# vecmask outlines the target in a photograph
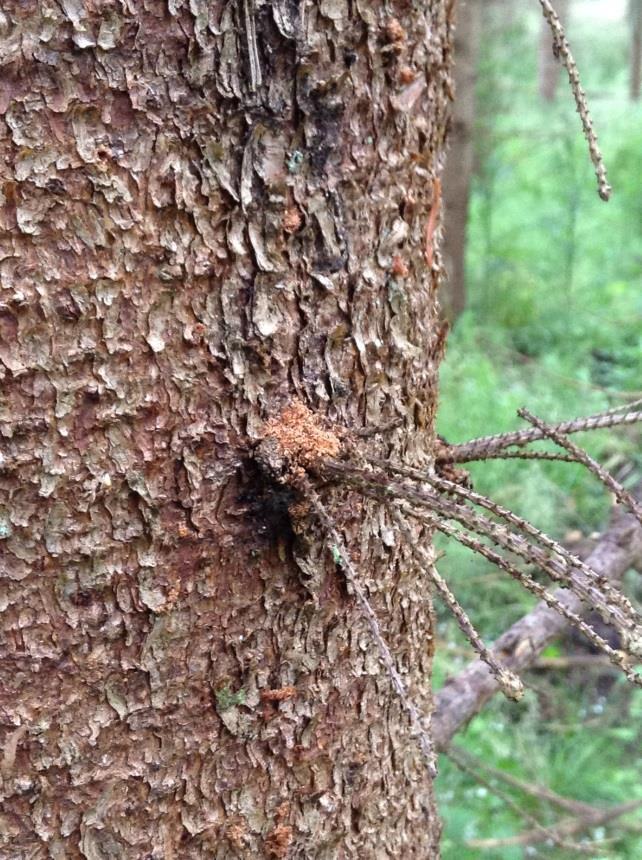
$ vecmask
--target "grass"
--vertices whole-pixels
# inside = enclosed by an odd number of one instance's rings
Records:
[[[509,34],[498,24],[484,36],[479,83],[481,125],[478,131],[479,168],[471,200],[467,262],[469,305],[451,335],[442,371],[439,430],[451,443],[520,426],[515,410],[522,405],[549,421],[584,415],[642,396],[642,110],[626,101],[626,32],[623,24],[596,32],[578,22],[570,34],[585,81],[615,193],[608,205],[600,202],[570,96],[561,86],[556,105],[541,105],[535,97],[536,18],[523,13]],[[642,695],[607,672],[583,671],[530,673],[527,701],[516,706],[497,699],[456,739],[460,745],[490,764],[565,795],[594,804],[618,804],[642,795],[640,780]],[[471,467],[475,488],[519,512],[558,539],[577,529],[586,534],[604,525],[611,502],[602,487],[575,465],[498,460]],[[465,847],[469,839],[509,836],[530,829],[511,809],[443,757],[438,787],[444,824],[443,858],[450,860],[487,856],[499,860],[536,856],[560,858],[569,854],[545,844],[530,848],[496,848],[489,852]],[[440,569],[488,642],[531,607],[533,600],[498,571],[460,546],[442,542]],[[630,461],[642,473],[639,429],[584,436],[580,442],[609,467]],[[435,668],[437,685],[468,662],[469,650],[451,618],[440,612],[438,655]],[[639,815],[637,832],[616,826],[587,836],[618,838],[596,857],[639,858],[642,854]],[[511,794],[531,813],[550,823],[551,811],[529,798]],[[629,577],[629,594],[642,596],[638,578]],[[557,654],[580,646],[561,642]]]

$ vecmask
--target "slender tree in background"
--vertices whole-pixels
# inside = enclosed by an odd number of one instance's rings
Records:
[[[630,0],[629,7],[629,13],[631,30],[630,65],[630,96],[633,101],[638,101],[640,98],[642,79],[642,0]]]
[[[538,54],[538,76],[540,97],[545,101],[551,102],[555,99],[560,79],[561,67],[555,52],[551,45],[550,29],[545,19],[541,20]],[[555,9],[562,23],[567,26],[570,14],[570,0],[555,0]]]
[[[451,2],[216,2],[28,3],[6,0],[0,13],[3,67],[0,89],[3,183],[0,328],[2,467],[0,478],[2,811],[0,815],[0,856],[57,858],[436,857],[439,825],[421,753],[408,740],[408,721],[372,646],[368,625],[314,527],[292,530],[287,512],[292,495],[261,472],[252,455],[266,421],[295,397],[349,429],[401,420],[385,448],[413,464],[432,456],[437,367],[442,345],[435,298],[440,271],[433,238],[438,214],[437,170],[443,157],[449,87]],[[349,502],[339,492],[332,513],[357,550],[363,581],[407,688],[427,713],[433,637],[428,592],[390,520],[373,501]]]
[[[474,128],[476,112],[475,81],[481,35],[483,7],[482,0],[461,0],[457,5],[455,39],[455,59],[454,74],[456,98],[454,104],[449,137],[449,143],[443,179],[444,193],[444,256],[448,276],[443,295],[442,304],[446,317],[451,320],[456,319],[466,307],[465,256],[469,198],[474,164]]]

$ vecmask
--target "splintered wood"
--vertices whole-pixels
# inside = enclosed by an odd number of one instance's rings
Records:
[[[290,474],[294,475],[327,459],[334,459],[340,454],[342,446],[338,437],[332,431],[319,427],[319,418],[300,401],[295,400],[284,409],[278,417],[269,419],[264,426],[264,443],[271,443],[271,447],[276,447],[275,453]]]

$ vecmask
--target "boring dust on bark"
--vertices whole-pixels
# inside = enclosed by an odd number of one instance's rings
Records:
[[[250,457],[263,425],[296,397],[340,427],[360,428],[403,416],[406,425],[374,446],[416,465],[430,459],[441,339],[434,306],[440,259],[434,254],[435,178],[441,161],[449,89],[449,26],[446,0],[424,3],[333,0],[106,2],[6,0],[0,15],[3,67],[0,90],[2,164],[1,345],[0,597],[2,633],[0,857],[195,858],[261,857],[372,858],[437,856],[438,818],[421,759],[357,607],[313,524],[297,536],[288,517],[288,489],[270,486]],[[328,503],[348,541],[388,641],[414,698],[427,710],[433,632],[426,583],[408,561],[389,520],[379,508],[334,490]]]

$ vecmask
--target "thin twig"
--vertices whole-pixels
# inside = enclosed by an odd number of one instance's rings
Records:
[[[502,556],[472,536],[446,522],[444,515],[487,536],[486,526],[480,526],[478,521],[484,520],[493,527],[491,521],[474,514],[462,506],[446,503],[438,497],[389,483],[382,483],[368,478],[367,474],[353,470],[351,485],[360,486],[362,494],[376,498],[407,500],[398,507],[404,513],[455,539],[509,574],[578,629],[596,648],[606,654],[614,665],[621,669],[631,683],[642,687],[642,677],[627,666],[624,653],[616,650],[579,616],[565,606],[530,576],[509,562]],[[523,551],[517,551],[514,547],[526,543],[515,536],[493,529],[492,539],[504,547],[521,555]],[[409,501],[427,507],[432,511],[432,515],[422,514],[406,503]],[[542,567],[542,563],[526,554],[526,559]],[[516,542],[513,547],[504,542],[504,537],[511,538]],[[545,568],[550,573],[550,565]]]
[[[434,584],[442,599],[449,608],[462,632],[478,655],[489,667],[507,698],[517,701],[522,698],[524,690],[522,682],[516,674],[500,665],[486,646],[470,620],[467,614],[435,567],[434,563],[423,549],[417,544],[406,523],[398,510],[390,504],[389,509],[391,514],[402,534],[406,537],[407,545]]]
[[[642,806],[642,801],[634,800],[597,812],[593,816],[567,818],[558,823],[552,831],[556,839],[561,839],[565,836],[581,833],[591,828],[602,827],[619,818],[636,810]],[[523,833],[513,837],[486,839],[467,840],[466,845],[471,848],[486,850],[496,850],[500,848],[529,845],[534,843],[546,841],[550,837],[537,828],[532,831]],[[603,846],[608,843],[606,839],[598,842],[587,843],[587,847],[591,849],[590,853],[595,858],[596,846]]]
[[[604,415],[611,414],[616,414],[620,413],[624,410],[631,411],[635,409],[642,406],[642,398],[631,402],[623,404],[621,404],[603,412]]]
[[[525,588],[536,596],[552,609],[561,615],[581,632],[596,648],[608,656],[611,663],[622,671],[630,682],[638,686],[642,686],[642,677],[627,666],[624,655],[621,651],[617,651],[578,615],[563,604],[532,577],[509,562],[504,557],[462,530],[452,526],[437,517],[423,515],[409,507],[401,506],[402,510],[408,515],[425,523],[451,537],[505,571]]]
[[[446,500],[443,496],[390,480],[388,476],[359,470],[340,463],[327,462],[324,467],[343,476],[343,480],[367,493],[369,489],[378,491],[384,498],[401,499],[440,515],[434,519],[433,526],[465,543],[457,529],[445,531],[445,520],[454,520],[473,532],[488,538],[497,545],[545,571],[552,579],[577,593],[578,583],[571,577],[569,567],[527,541],[522,536],[513,533],[465,505]],[[477,541],[472,547],[514,576],[515,567],[496,563],[496,559],[504,559],[496,553],[492,553],[492,558],[486,553],[491,551]],[[601,644],[597,645],[595,632],[580,620],[581,625],[589,631],[588,637],[601,650],[613,656],[617,653],[599,636]],[[641,644],[638,631],[626,636],[626,644],[636,656],[640,653]],[[602,613],[610,614],[609,606],[604,602],[603,595],[598,592],[588,602]],[[634,683],[638,684],[638,676],[625,669],[627,676]],[[624,668],[623,657],[620,653],[614,664]],[[526,580],[530,578],[518,571],[524,578],[523,583],[527,588]],[[586,592],[577,596],[586,598]],[[532,591],[540,596],[539,591]]]
[[[447,751],[447,756],[457,763],[461,761],[467,762],[476,769],[484,771],[492,778],[502,782],[529,796],[557,807],[573,815],[600,814],[602,810],[592,805],[571,799],[558,794],[545,786],[529,784],[507,772],[493,767],[483,760],[478,758],[460,747],[452,744]]]
[[[580,116],[584,135],[587,141],[590,157],[594,167],[597,179],[598,193],[602,200],[609,201],[612,189],[608,182],[606,169],[593,125],[585,93],[582,87],[578,69],[565,34],[564,29],[558,15],[549,0],[539,0],[543,13],[552,33],[554,53],[561,58],[562,63],[566,69],[578,112]]]
[[[594,854],[594,848],[589,845],[583,845],[565,840],[552,829],[540,823],[536,818],[521,807],[505,792],[499,788],[465,760],[463,756],[451,755],[452,749],[448,753],[454,764],[461,770],[469,775],[476,781],[501,800],[504,804],[510,808],[521,818],[530,824],[541,839],[549,840],[558,847],[581,854]]]
[[[572,655],[553,657],[541,657],[537,659],[533,665],[533,669],[550,670],[571,670],[576,668],[593,669],[601,670],[605,668],[609,669],[609,663],[602,655],[586,654],[576,654]]]
[[[429,475],[420,470],[395,464],[376,458],[369,458],[369,462],[378,467],[433,486],[446,493],[456,495],[486,509],[559,556],[572,570],[568,572],[568,579],[573,581],[571,586],[576,593],[598,609],[604,608],[604,620],[615,625],[621,630],[629,648],[635,654],[642,651],[642,620],[628,599],[617,589],[612,586],[604,576],[600,575],[560,544],[523,518],[490,499],[470,489],[435,475]],[[603,597],[612,603],[602,603]]]
[[[402,706],[409,717],[413,733],[416,737],[430,777],[434,778],[437,772],[435,751],[429,733],[424,726],[419,710],[409,697],[403,681],[397,669],[389,647],[384,639],[375,613],[361,585],[358,575],[343,541],[331,517],[307,478],[300,478],[299,482],[306,497],[310,502],[330,540],[333,556],[338,562],[358,601],[369,626],[381,660],[384,665]]]
[[[642,507],[633,496],[616,479],[585,451],[573,442],[562,432],[544,422],[525,409],[519,409],[518,414],[559,445],[568,451],[577,461],[583,465],[601,481],[615,496],[620,503],[629,508],[638,521],[642,524]]]
[[[382,425],[378,425],[355,430],[352,431],[354,435],[360,438],[369,438],[373,436],[386,434],[395,430],[402,426],[404,422],[404,418],[399,418]]]
[[[570,456],[559,453],[544,451],[524,450],[492,451],[492,450],[479,455],[475,461],[486,461],[492,459],[511,459],[530,460],[571,462],[577,462]]]
[[[436,697],[432,725],[436,748],[442,750],[447,748],[453,736],[477,714],[498,689],[496,682],[483,662],[476,658],[454,677],[450,678]],[[562,614],[540,603],[504,631],[493,645],[493,650],[505,664],[518,671],[530,668],[546,646],[567,632],[568,623]],[[616,508],[614,520],[596,543],[587,559],[589,566],[607,576],[615,585],[627,570],[642,559],[642,528],[632,515]],[[558,600],[582,616],[587,609],[575,594],[564,588],[558,588],[554,593]]]
[[[449,446],[437,460],[450,463],[467,462],[483,458],[488,452],[502,450],[509,447],[526,445],[546,438],[546,434],[535,428],[529,428],[516,431],[473,439],[468,442]],[[554,426],[555,430],[564,434],[569,434],[642,422],[642,411],[632,411],[628,408],[626,412],[608,412],[560,423]]]

